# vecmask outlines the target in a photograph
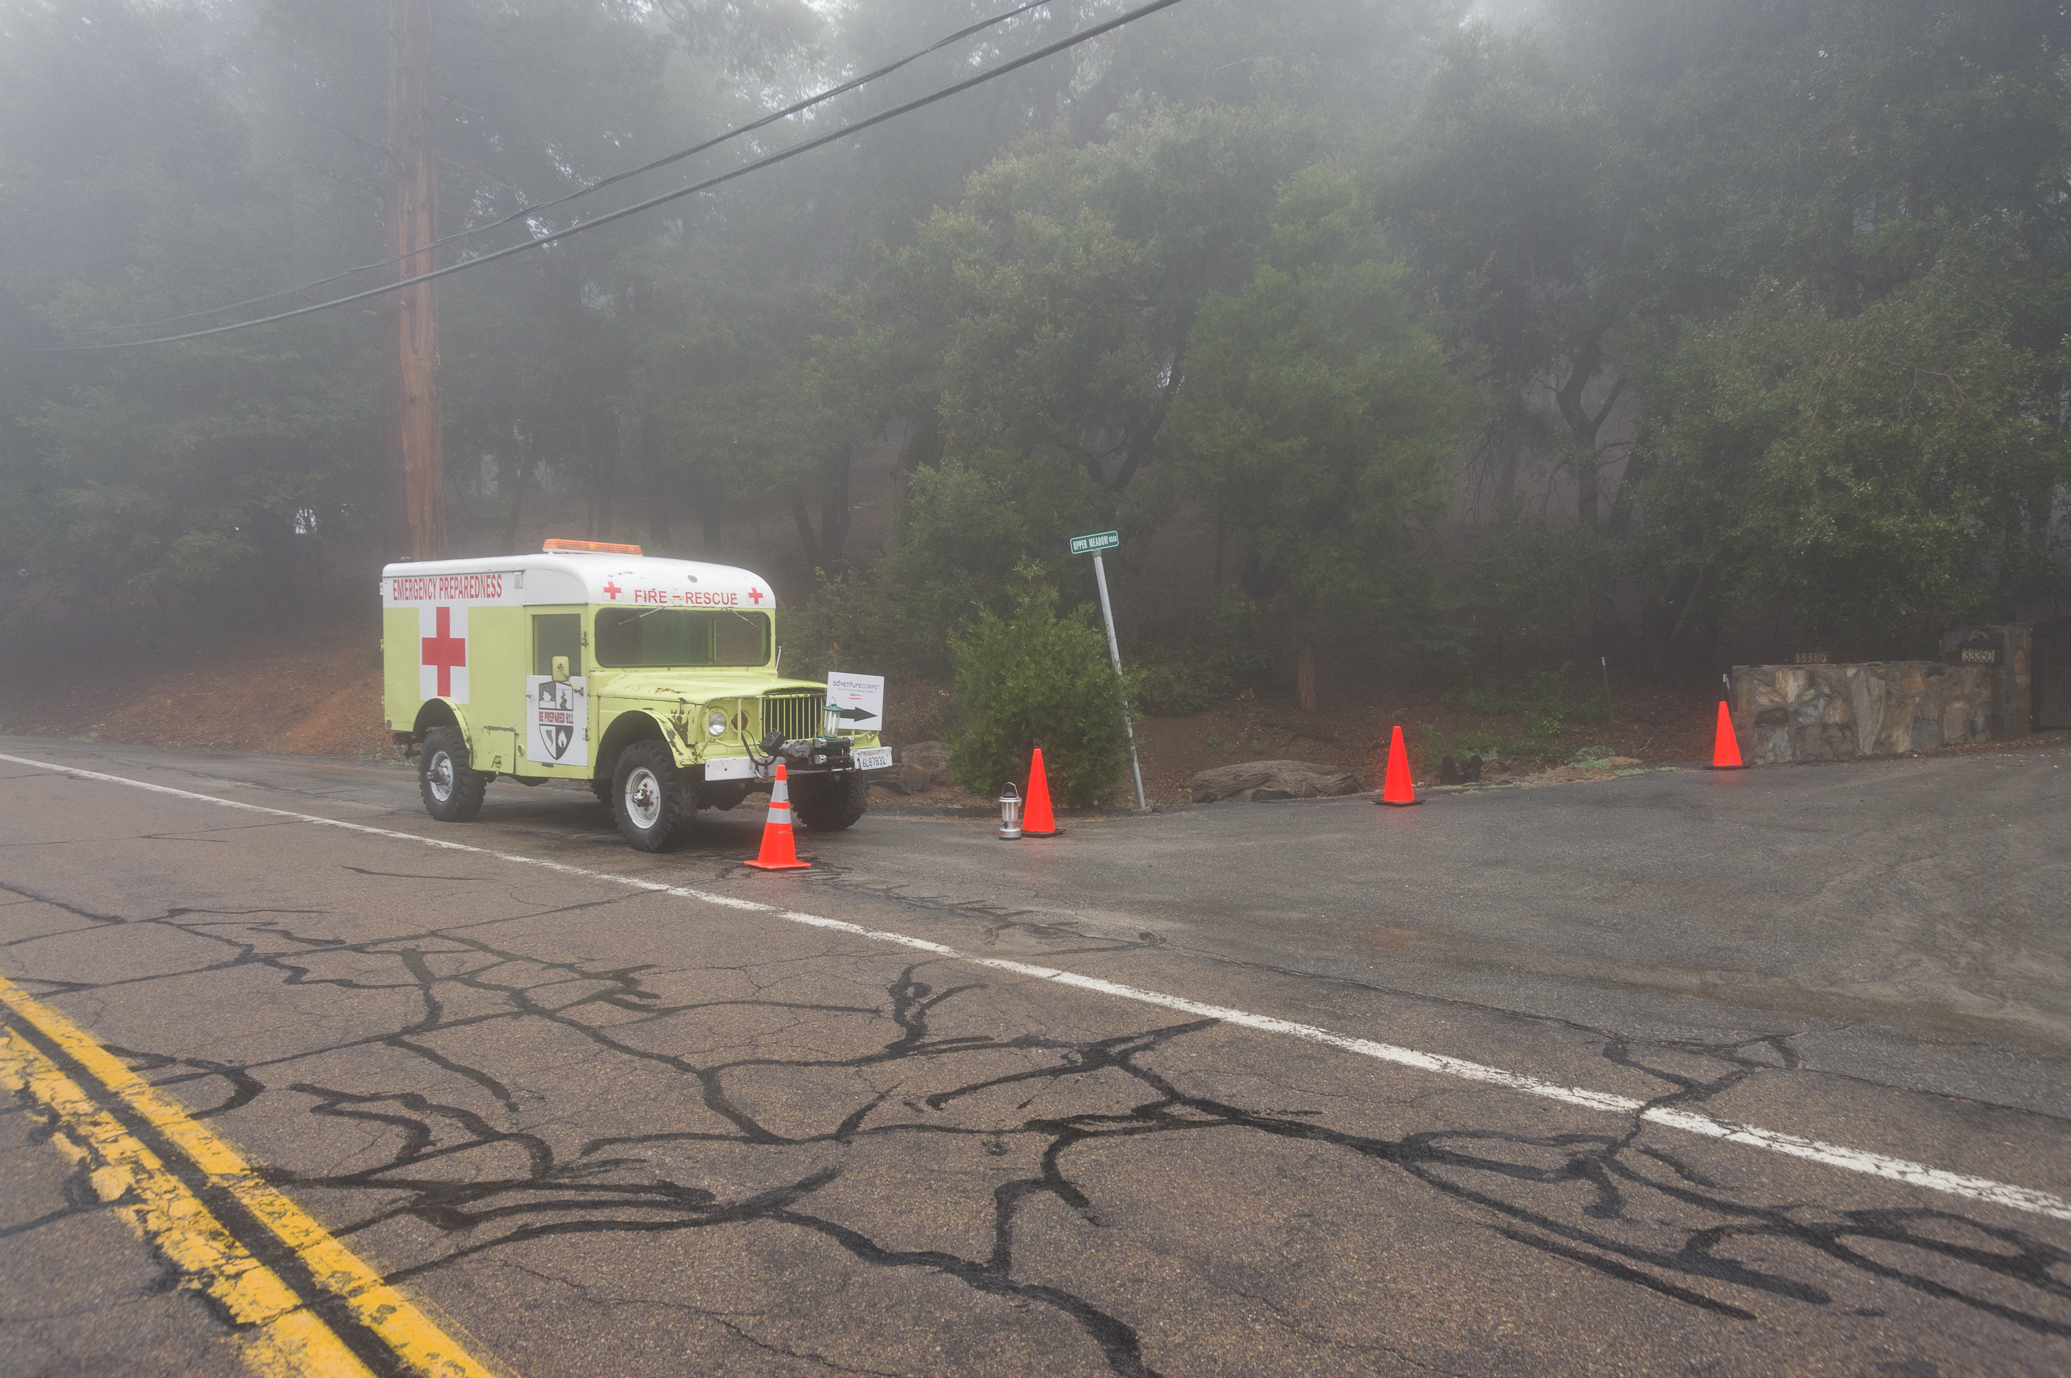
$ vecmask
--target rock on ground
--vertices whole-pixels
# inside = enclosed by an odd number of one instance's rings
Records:
[[[949,747],[940,741],[923,741],[896,750],[896,763],[891,769],[872,773],[872,784],[910,795],[922,793],[937,781],[947,781],[949,777]]]
[[[871,785],[895,790],[906,795],[918,794],[929,788],[932,778],[929,771],[917,764],[895,764],[890,769],[870,772]]]
[[[1346,795],[1360,792],[1362,787],[1357,777],[1329,765],[1286,760],[1241,762],[1200,772],[1191,779],[1192,801],[1202,803],[1224,800],[1259,801]]]
[[[941,741],[920,741],[898,749],[896,758],[899,764],[917,766],[925,770],[933,779],[948,779],[951,747]]]

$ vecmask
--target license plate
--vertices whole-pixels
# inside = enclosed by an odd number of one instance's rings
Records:
[[[852,753],[855,767],[860,770],[888,769],[893,763],[891,747],[879,747],[857,750]]]

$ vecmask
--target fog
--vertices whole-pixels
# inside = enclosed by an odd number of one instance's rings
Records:
[[[173,627],[248,604],[290,614],[350,600],[385,558],[530,549],[549,533],[763,566],[814,627],[801,669],[832,646],[879,669],[945,676],[956,628],[1034,579],[1089,598],[1069,535],[1123,529],[1132,654],[1231,686],[1275,681],[1318,650],[1342,676],[1510,673],[1587,654],[1674,679],[1803,644],[1861,656],[1919,652],[1948,626],[2064,610],[2071,110],[2061,8],[2015,3],[1188,0],[909,115],[589,231],[564,232],[1010,61],[1126,11],[1113,0],[1056,1],[924,52],[1011,5],[952,0],[718,4],[710,0],[431,0],[423,128],[396,106],[390,5],[298,0],[0,2],[0,616],[10,635],[89,622]],[[431,488],[441,521],[426,549],[394,517],[388,297],[165,344],[391,281],[398,170],[412,129],[429,141],[441,268],[538,240],[538,246],[437,280]],[[898,71],[689,158],[560,200],[907,56]]]

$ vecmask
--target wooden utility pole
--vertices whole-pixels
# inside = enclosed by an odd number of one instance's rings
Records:
[[[415,559],[436,559],[444,553],[443,476],[440,411],[436,378],[437,338],[434,284],[426,281],[389,293],[385,318],[385,383],[388,544],[391,555]],[[394,281],[418,276],[435,268],[436,178],[432,68],[432,0],[390,0],[391,86],[389,110],[389,153],[392,181],[386,210],[391,254],[399,257]]]

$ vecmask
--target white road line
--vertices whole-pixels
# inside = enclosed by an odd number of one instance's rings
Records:
[[[967,953],[932,941],[703,890],[593,870],[518,854],[234,800],[2,753],[0,760],[224,807],[537,867],[566,875],[675,896],[922,951],[943,958],[1319,1044],[1361,1056],[1610,1114],[1637,1115],[1648,1123],[2058,1219],[2071,1221],[2071,1202],[2050,1193],[1709,1116],[1704,1113],[1556,1083],[1467,1060],[1347,1036],[1317,1027],[1118,983],[1063,970]]]

